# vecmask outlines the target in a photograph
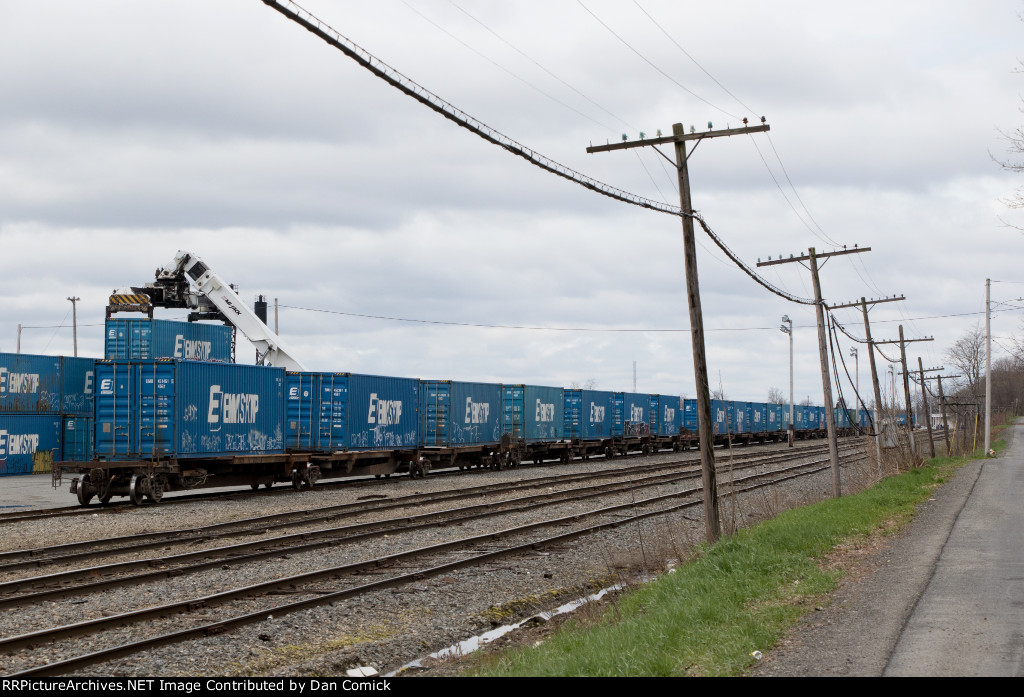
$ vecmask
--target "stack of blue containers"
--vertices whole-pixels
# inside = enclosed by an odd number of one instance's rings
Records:
[[[91,424],[94,394],[94,359],[20,354],[0,354],[0,476],[49,471],[52,462],[69,459],[89,459],[91,455]]]

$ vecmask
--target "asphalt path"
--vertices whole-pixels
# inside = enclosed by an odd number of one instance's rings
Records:
[[[755,676],[1024,676],[1024,420],[1002,432],[1009,446],[998,458],[969,462],[922,504],[910,526],[857,567],[829,603],[799,626],[751,672]]]

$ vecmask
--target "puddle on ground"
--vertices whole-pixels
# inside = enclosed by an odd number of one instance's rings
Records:
[[[576,599],[553,610],[539,613],[514,624],[501,626],[429,655],[429,657],[415,660],[388,674],[384,677],[394,677],[409,669],[424,669],[423,662],[428,659],[437,659],[444,660],[449,658],[465,656],[477,650],[483,646],[539,618],[546,622],[556,616],[574,611],[590,602],[597,601],[609,593],[623,589],[625,585],[617,584],[587,596]]]

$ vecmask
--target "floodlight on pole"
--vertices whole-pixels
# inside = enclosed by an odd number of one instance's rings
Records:
[[[793,323],[787,314],[782,317],[783,324],[780,327],[780,331],[789,335],[790,381],[790,406],[789,415],[788,438],[789,446],[794,447],[795,436],[794,413],[794,380],[793,375],[794,371],[793,352]]]

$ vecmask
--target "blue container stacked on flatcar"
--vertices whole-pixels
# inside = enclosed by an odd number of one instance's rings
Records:
[[[64,415],[62,419],[61,460],[65,461],[86,462],[91,460],[93,456],[93,416],[86,416]]]
[[[783,411],[785,411],[788,418],[788,408],[781,405],[773,404],[765,404],[765,409],[766,431],[770,433],[776,432],[785,429]]]
[[[565,420],[564,435],[566,439],[590,441],[610,438],[612,430],[612,406],[613,392],[578,389],[565,389]]]
[[[752,433],[765,433],[771,430],[768,423],[769,410],[769,405],[764,403],[750,403],[748,410],[750,428]]]
[[[697,399],[682,399],[682,419],[681,423],[683,428],[691,433],[696,434],[698,430],[699,420],[698,421]]]
[[[441,447],[496,444],[501,439],[501,408],[502,386],[498,384],[480,383],[440,380],[420,380],[419,429],[420,445]]]
[[[648,415],[650,408],[650,395],[625,392],[613,393],[613,420],[612,427],[614,437],[637,437],[649,435],[650,426],[648,419]]]
[[[286,447],[295,450],[326,452],[344,449],[347,443],[348,373],[288,372],[286,378],[285,423]]]
[[[524,440],[529,443],[550,441],[555,442],[565,440],[565,420],[564,407],[565,401],[563,388],[514,384],[502,384],[502,434],[508,433],[514,440]]]
[[[737,434],[743,434],[750,433],[751,429],[749,419],[749,402],[731,401],[732,425],[732,433]]]
[[[658,436],[674,436],[679,434],[683,425],[683,404],[680,397],[667,395],[651,395],[651,431]]]
[[[94,408],[95,386],[95,359],[72,357],[61,357],[61,380],[62,384],[61,413],[65,415],[72,415],[92,418]]]
[[[347,420],[347,448],[353,450],[416,449],[419,440],[418,433],[419,379],[352,374],[349,376]]]
[[[711,404],[712,431],[713,435],[725,435],[729,433],[731,420],[729,402],[724,400],[712,399]]]
[[[98,361],[96,365],[96,408],[94,450],[96,457],[109,461],[158,458],[207,458],[284,453],[285,370],[267,367],[174,360],[141,360],[137,361]]]
[[[106,320],[105,330],[105,358],[112,360],[137,360],[166,358],[231,363],[232,329],[225,325],[140,318],[116,319]]]

